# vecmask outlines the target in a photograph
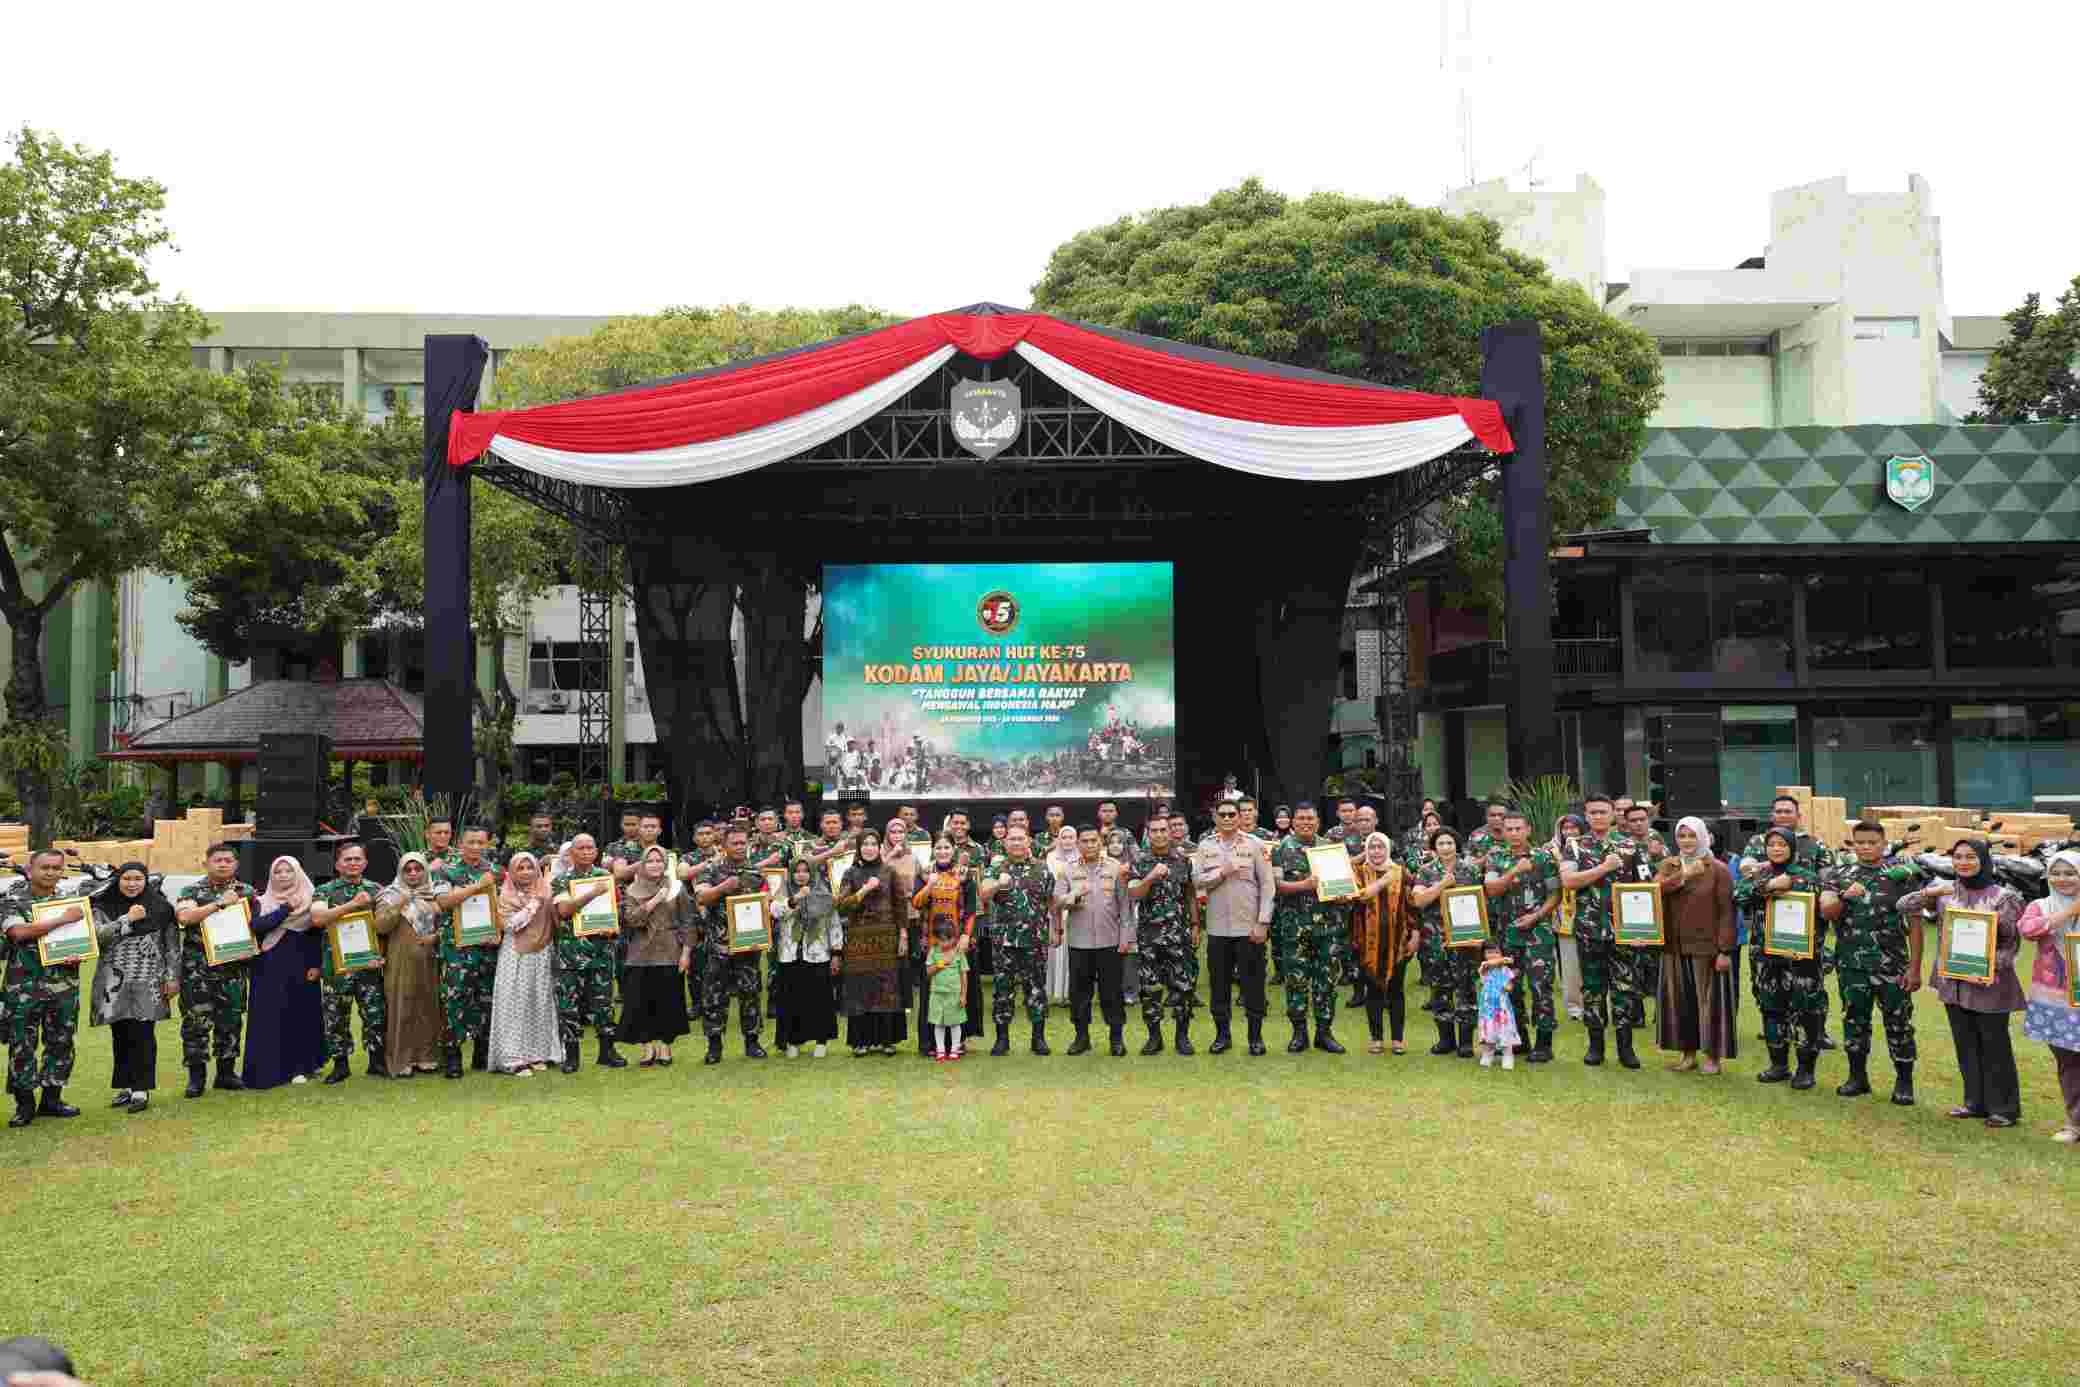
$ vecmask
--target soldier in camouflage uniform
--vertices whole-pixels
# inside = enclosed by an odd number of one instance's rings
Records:
[[[1191,860],[1172,846],[1167,825],[1150,825],[1150,846],[1135,856],[1129,874],[1128,895],[1139,902],[1136,925],[1140,1000],[1148,1037],[1141,1053],[1148,1056],[1162,1052],[1161,1020],[1166,996],[1174,1019],[1176,1052],[1187,1057],[1194,1054],[1189,1032],[1199,973],[1197,895],[1193,885]]]
[[[765,883],[762,873],[749,857],[749,835],[734,825],[723,832],[724,854],[694,875],[695,903],[702,913],[706,952],[702,1009],[703,1027],[708,1043],[707,1064],[721,1063],[730,996],[736,995],[745,1057],[762,1060],[767,1054],[759,1040],[761,1016],[757,954],[730,954],[727,897],[763,892]]]
[[[1870,1016],[1874,1003],[1882,1014],[1888,1052],[1897,1076],[1891,1100],[1902,1107],[1914,1104],[1913,1071],[1917,1055],[1913,1022],[1914,990],[1919,984],[1922,931],[1905,923],[1897,907],[1899,898],[1920,885],[1922,872],[1907,861],[1885,860],[1886,837],[1882,825],[1865,820],[1853,829],[1854,862],[1823,874],[1822,912],[1835,908],[1837,973],[1843,1008],[1844,1046],[1851,1077],[1837,1089],[1838,1096],[1853,1097],[1870,1092],[1867,1069],[1872,1040]]]
[[[1751,909],[1756,967],[1754,995],[1764,1020],[1764,1037],[1773,1063],[1757,1077],[1764,1084],[1791,1080],[1794,1090],[1814,1087],[1820,1025],[1824,1014],[1825,983],[1818,946],[1825,931],[1825,919],[1812,920],[1817,955],[1808,961],[1766,954],[1766,904],[1771,894],[1820,891],[1820,872],[1811,861],[1798,859],[1798,836],[1794,829],[1772,828],[1763,835],[1764,864],[1756,871],[1744,874],[1734,887],[1734,902]],[[1796,1075],[1787,1066],[1787,1050],[1794,1027],[1801,1037]]]
[[[786,844],[788,853],[787,862],[790,868],[817,842],[817,835],[804,826],[804,806],[800,800],[788,800],[783,807],[782,836]]]
[[[981,887],[981,897],[991,911],[993,959],[992,1018],[997,1032],[991,1055],[1007,1055],[1015,999],[1021,992],[1032,1029],[1032,1054],[1049,1055],[1045,1034],[1047,999],[1045,972],[1046,951],[1052,941],[1050,922],[1055,885],[1052,872],[1031,854],[1031,838],[1023,825],[1015,824],[1007,831],[1004,856],[993,859]]]
[[[1473,862],[1484,862],[1489,854],[1504,844],[1503,823],[1510,806],[1502,800],[1491,800],[1486,804],[1484,826],[1473,831],[1466,840],[1461,856]]]
[[[1485,888],[1491,900],[1491,931],[1507,956],[1513,957],[1518,980],[1511,990],[1516,1016],[1531,1018],[1536,1037],[1526,1063],[1550,1062],[1552,1037],[1556,1022],[1554,998],[1556,943],[1553,920],[1560,896],[1559,862],[1547,848],[1531,846],[1528,818],[1520,811],[1510,811],[1503,820],[1505,843],[1486,858]],[[1528,981],[1531,1009],[1526,1012],[1524,988]]]
[[[1270,857],[1278,894],[1273,926],[1283,921],[1282,939],[1287,950],[1286,1013],[1294,1032],[1287,1052],[1300,1054],[1310,1048],[1307,1026],[1310,996],[1315,1026],[1313,1047],[1335,1055],[1345,1053],[1332,1031],[1348,936],[1347,907],[1318,900],[1307,850],[1317,844],[1318,814],[1313,804],[1303,803],[1295,807],[1293,833],[1281,841]]]
[[[1640,1067],[1632,1042],[1632,1030],[1644,1021],[1630,948],[1617,943],[1612,921],[1610,880],[1622,878],[1628,855],[1611,839],[1612,802],[1604,796],[1589,796],[1584,803],[1589,829],[1566,849],[1561,864],[1561,885],[1574,892],[1574,928],[1582,974],[1584,1021],[1589,1033],[1585,1065],[1601,1065],[1604,1057],[1604,1031],[1607,1017],[1615,1025],[1619,1063],[1630,1070]]]
[[[85,918],[86,907],[74,906],[46,923],[31,923],[34,904],[56,898],[66,862],[62,853],[46,849],[30,855],[28,884],[0,900],[0,940],[4,940],[4,980],[0,980],[0,1024],[4,1024],[8,1049],[8,1088],[17,1105],[9,1127],[25,1127],[38,1116],[76,1117],[80,1109],[63,1102],[62,1089],[72,1073],[81,987],[78,962],[42,965],[37,941],[55,929]]]
[[[460,853],[431,872],[431,884],[441,890],[434,903],[444,911],[437,937],[438,987],[443,1019],[443,1074],[449,1080],[463,1077],[461,1047],[465,1039],[472,1041],[470,1068],[481,1071],[488,1067],[490,1010],[499,944],[456,945],[454,935],[454,914],[472,887],[489,878],[496,890],[496,871],[482,853],[486,835],[483,829],[473,828],[464,834]]]
[[[1667,858],[1667,845],[1651,824],[1651,809],[1644,805],[1633,805],[1624,811],[1622,852],[1628,852],[1625,880],[1645,882],[1656,880],[1661,865]],[[1659,946],[1632,946],[1636,989],[1643,1002],[1648,998],[1658,998],[1663,949]]]
[[[358,1005],[369,1078],[386,1078],[385,1045],[387,1011],[383,972],[379,966],[351,972],[339,971],[329,947],[322,952],[322,1011],[327,1053],[333,1066],[323,1081],[330,1086],[350,1078],[349,1060],[353,1047],[351,1016]],[[311,917],[313,925],[323,930],[344,915],[372,910],[380,888],[362,879],[368,855],[360,843],[346,843],[337,850],[335,865],[338,875],[314,890]]]
[[[1791,834],[1795,844],[1793,860],[1807,865],[1817,878],[1834,864],[1826,846],[1800,829],[1800,806],[1791,796],[1780,796],[1772,803],[1770,828],[1782,828]],[[1735,881],[1762,869],[1765,863],[1766,829],[1751,836],[1736,863]],[[1759,986],[1759,973],[1762,951],[1757,931],[1758,919],[1747,919],[1747,936],[1750,941],[1749,964],[1751,991]],[[1826,1010],[1829,1000],[1823,986],[1821,997],[1822,1010],[1819,1026],[1819,1047],[1824,1050],[1834,1047],[1826,1032]],[[1821,963],[1823,975],[1834,970],[1832,954],[1834,942],[1830,937],[1823,947]]]
[[[185,1096],[194,1099],[203,1095],[208,1077],[207,1065],[213,1051],[217,1064],[216,1087],[229,1091],[245,1087],[236,1072],[249,993],[249,961],[237,960],[210,967],[201,939],[200,924],[223,906],[257,895],[253,888],[236,880],[237,850],[228,844],[214,844],[207,854],[205,879],[183,889],[175,905],[181,940],[178,982],[183,1062],[189,1076]]]
[[[613,1009],[615,972],[620,941],[618,929],[614,934],[577,935],[575,918],[586,901],[601,893],[597,887],[585,890],[585,883],[612,876],[609,869],[599,864],[595,840],[588,834],[579,834],[571,841],[572,870],[557,876],[550,887],[559,919],[555,931],[555,982],[559,1028],[564,1048],[563,1073],[575,1073],[583,1030],[589,1024],[595,1028],[599,1045],[596,1066],[621,1069],[628,1062],[615,1051]]]
[[[1477,1019],[1476,980],[1482,950],[1477,947],[1446,948],[1441,902],[1445,888],[1485,885],[1482,865],[1459,855],[1457,830],[1442,827],[1431,834],[1429,854],[1414,871],[1410,900],[1419,909],[1423,935],[1418,952],[1424,959],[1424,980],[1433,994],[1427,1008],[1433,1013],[1439,1032],[1439,1042],[1428,1052],[1433,1055],[1472,1058]]]

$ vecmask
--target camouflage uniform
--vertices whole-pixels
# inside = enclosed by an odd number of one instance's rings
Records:
[[[243,1026],[249,998],[249,960],[239,960],[212,967],[207,962],[199,924],[182,928],[178,975],[183,1065],[190,1069],[206,1065],[213,1053],[221,1069],[235,1069],[240,1054]],[[204,880],[193,884],[179,893],[177,908],[215,900],[228,891],[250,900],[257,895],[253,888],[235,880],[221,889]]]
[[[1143,1020],[1152,1031],[1160,1026],[1165,1000],[1178,1025],[1188,1025],[1196,998],[1200,962],[1191,937],[1191,913],[1195,905],[1191,860],[1172,847],[1161,858],[1146,849],[1136,855],[1129,874],[1133,881],[1145,880],[1160,862],[1170,868],[1166,878],[1152,883],[1138,904],[1136,929],[1139,989]]]
[[[1764,911],[1768,895],[1763,888],[1778,873],[1767,871],[1739,879],[1734,888],[1735,903],[1753,908],[1755,927],[1752,943],[1755,963],[1754,995],[1764,1020],[1764,1040],[1772,1051],[1782,1051],[1789,1044],[1794,1027],[1800,1032],[1799,1054],[1804,1061],[1816,1053],[1825,1013],[1825,986],[1821,958],[1805,960],[1768,955],[1765,951],[1766,929]],[[1820,873],[1807,859],[1791,863],[1782,874],[1791,878],[1793,891],[1817,893],[1820,889]],[[1824,937],[1827,923],[1815,913],[1813,924],[1816,946]]]
[[[33,904],[60,896],[32,894],[26,884],[0,904],[0,948],[6,952],[4,984],[0,984],[0,1021],[4,1021],[8,1050],[8,1089],[20,1100],[32,1096],[37,1088],[62,1088],[69,1080],[73,1068],[81,986],[78,963],[59,963],[46,969],[40,962],[37,941],[18,943],[5,938],[5,929],[30,922]]]
[[[322,950],[322,1012],[327,1058],[343,1065],[353,1052],[352,1017],[357,1005],[360,1011],[363,1042],[371,1067],[383,1064],[387,1013],[383,970],[374,967],[348,973],[338,972],[329,946]],[[337,877],[314,889],[313,904],[335,910],[365,891],[369,895],[371,915],[381,888],[367,880],[351,882]]]
[[[740,1030],[747,1040],[756,1039],[762,1023],[758,954],[731,954],[728,949],[727,897],[732,894],[749,894],[763,890],[763,878],[749,856],[743,864],[731,864],[726,855],[701,868],[695,877],[694,888],[714,886],[734,876],[740,879],[737,887],[723,893],[702,914],[705,942],[705,962],[701,1008],[704,1034],[712,1040],[721,1037],[726,1029],[730,996],[737,996]]]
[[[1483,827],[1470,833],[1462,847],[1460,857],[1477,862],[1484,862],[1495,849],[1505,846],[1501,836]]]
[[[581,937],[576,934],[576,915],[558,921],[555,928],[555,985],[560,1036],[568,1054],[574,1054],[586,1025],[593,1026],[603,1046],[613,1040],[614,979],[621,936],[594,935]],[[568,897],[575,886],[610,874],[607,868],[596,863],[591,868],[557,875],[552,884],[552,897]]]
[[[1611,837],[1612,847],[1628,855],[1627,864],[1615,877],[1628,881],[1647,882],[1656,880],[1659,862],[1667,860],[1666,854],[1657,859],[1650,855],[1647,839],[1637,839],[1625,832],[1614,832]],[[1634,968],[1635,990],[1641,998],[1658,997],[1662,950],[1661,946],[1629,946],[1631,951]],[[1659,841],[1650,829],[1649,836]]]
[[[1038,857],[1030,857],[1024,863],[1014,863],[1006,856],[994,858],[987,871],[989,878],[1008,877],[1010,882],[991,899],[993,956],[992,1019],[999,1028],[1010,1025],[1016,996],[1023,991],[1028,1019],[1035,1028],[1045,1023],[1047,1006],[1044,949],[1050,938],[1050,919],[1054,888],[1054,876]]]
[[[1311,891],[1277,895],[1272,924],[1287,951],[1284,972],[1287,979],[1286,1014],[1292,1024],[1303,1027],[1311,1009],[1315,1024],[1324,1027],[1333,1024],[1348,938],[1347,910],[1342,904],[1320,902]],[[1318,843],[1304,843],[1294,834],[1281,841],[1270,857],[1277,882],[1296,882],[1312,875],[1306,849]]]
[[[1743,908],[1749,904],[1736,889],[1734,903],[1745,919],[1751,995],[1759,995],[1763,951],[1760,931],[1761,915],[1759,906],[1750,911]],[[1817,878],[1832,865],[1824,846],[1802,832],[1797,832],[1792,861],[1806,864]],[[1766,862],[1766,830],[1751,836],[1731,868],[1736,888],[1744,878],[1740,863],[1745,860]],[[1823,987],[1821,1026],[1824,1031],[1826,995]],[[1829,966],[1824,955],[1832,945],[1831,939],[1823,949],[1823,974]]]
[[[1837,893],[1858,884],[1866,893],[1858,899],[1842,898],[1842,915],[1835,928],[1838,983],[1842,1000],[1845,1052],[1854,1057],[1868,1056],[1872,1044],[1871,1013],[1874,1003],[1882,1014],[1889,1057],[1895,1065],[1911,1064],[1918,1058],[1913,1025],[1914,997],[1902,984],[1910,963],[1908,928],[1897,908],[1899,898],[1920,885],[1921,871],[1909,863],[1895,860],[1868,866],[1858,863],[1822,877]]]
[[[1517,981],[1512,988],[1512,1002],[1520,1019],[1527,1019],[1538,1032],[1548,1035],[1555,1027],[1554,980],[1557,963],[1556,937],[1551,912],[1528,930],[1515,923],[1519,916],[1539,910],[1560,892],[1558,859],[1546,848],[1533,846],[1526,851],[1532,869],[1490,902],[1491,932],[1506,954],[1514,958]],[[1488,856],[1485,871],[1496,876],[1506,875],[1518,858],[1506,843]],[[1526,1012],[1524,987],[1528,982],[1531,1010]]]
[[[1441,1023],[1471,1029],[1477,1022],[1476,983],[1481,950],[1470,948],[1445,949],[1441,898],[1420,909],[1425,938],[1420,948],[1436,964],[1425,963],[1424,980],[1433,993],[1428,1008]],[[1460,857],[1448,879],[1441,862],[1432,857],[1416,870],[1413,885],[1419,887],[1483,885],[1484,879],[1480,865]]]
[[[615,841],[600,853],[599,865],[606,866],[612,863],[638,864],[647,849],[638,838],[630,837]],[[614,957],[614,980],[617,991],[625,991],[625,978],[627,943],[627,934],[615,935],[611,941]]]
[[[1604,1030],[1607,1020],[1621,1029],[1636,1028],[1644,1023],[1631,947],[1617,944],[1611,913],[1611,881],[1620,875],[1615,871],[1593,885],[1575,889],[1573,929],[1581,966],[1584,1024],[1592,1033]],[[1570,870],[1583,871],[1599,867],[1607,855],[1620,847],[1615,841],[1590,832],[1577,839],[1563,861]]]
[[[488,1036],[492,992],[496,972],[498,944],[458,946],[454,942],[453,911],[443,915],[439,927],[437,949],[439,963],[438,984],[446,1044],[460,1046],[465,1040]],[[472,868],[456,857],[432,874],[432,883],[441,894],[469,886],[494,872],[487,862]]]

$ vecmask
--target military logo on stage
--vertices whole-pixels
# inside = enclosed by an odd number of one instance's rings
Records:
[[[992,636],[1002,636],[1014,628],[1020,616],[1020,604],[1014,595],[1002,590],[993,590],[982,597],[977,604],[977,618],[980,625]]]
[[[1886,462],[1886,495],[1893,501],[1911,513],[1931,499],[1935,488],[1935,468],[1931,459],[1924,455],[1908,457],[1894,456]]]
[[[1021,392],[1017,386],[1004,382],[962,382],[950,392],[951,425],[956,441],[963,447],[980,458],[988,459],[1003,451],[1017,437],[1021,422]]]

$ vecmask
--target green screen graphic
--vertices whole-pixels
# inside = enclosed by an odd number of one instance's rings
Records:
[[[1170,564],[831,565],[824,570],[824,777],[830,790],[880,799],[945,799],[1032,794],[1096,797],[1174,794],[1175,742],[1172,568]]]

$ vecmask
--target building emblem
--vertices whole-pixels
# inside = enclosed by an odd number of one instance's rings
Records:
[[[1021,423],[1021,392],[1017,386],[1005,381],[961,382],[950,393],[951,425],[956,441],[964,448],[985,461],[1003,451],[1017,436]]]
[[[1893,501],[1911,513],[1933,498],[1935,486],[1935,465],[1926,455],[1908,457],[1894,456],[1886,462],[1886,495]]]
[[[1015,595],[1003,590],[994,590],[985,594],[977,604],[977,619],[982,628],[992,636],[1003,636],[1015,627],[1020,615],[1020,605]]]

